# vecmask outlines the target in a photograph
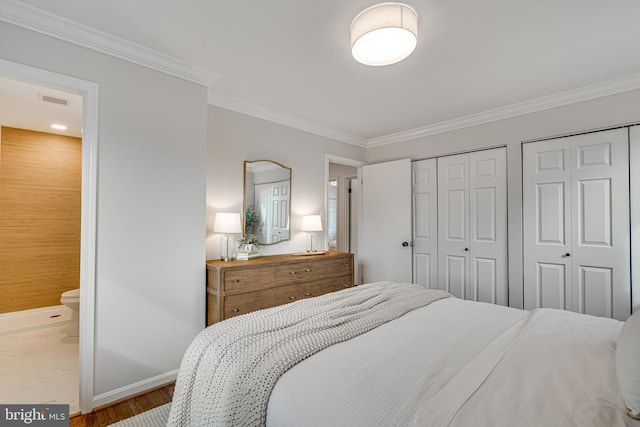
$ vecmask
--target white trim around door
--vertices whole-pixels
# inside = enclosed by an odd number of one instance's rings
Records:
[[[97,192],[98,136],[98,84],[68,76],[0,59],[0,76],[30,83],[76,94],[83,97],[82,174],[81,228],[80,281],[80,299],[79,396],[80,409],[82,413],[89,413],[93,408],[94,337],[95,305],[96,238]]]

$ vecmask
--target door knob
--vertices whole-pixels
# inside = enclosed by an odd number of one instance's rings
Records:
[[[469,251],[469,248],[464,248],[464,251]]]
[[[565,257],[569,257],[572,255],[569,253],[565,253],[564,257],[565,255]]]
[[[406,242],[402,242],[402,246],[404,247],[408,247],[409,245],[409,243],[405,241]]]

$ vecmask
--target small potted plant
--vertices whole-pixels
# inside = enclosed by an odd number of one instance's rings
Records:
[[[255,229],[254,231],[255,226],[259,223],[261,219],[259,214],[254,210],[254,206],[250,204],[247,208],[245,212],[245,224],[244,228],[245,234],[255,234]]]
[[[259,242],[257,234],[245,234],[239,241],[239,245],[240,249],[244,252],[251,252],[258,248],[259,248]]]
[[[244,258],[247,259],[259,256],[258,248],[260,247],[258,236],[254,231],[255,226],[260,222],[260,215],[255,212],[253,205],[250,205],[245,212],[245,219],[244,236],[239,241],[239,251],[238,258],[240,259]]]

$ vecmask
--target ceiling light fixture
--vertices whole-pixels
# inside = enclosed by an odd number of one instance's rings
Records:
[[[52,123],[51,128],[59,130],[65,130],[68,128],[64,125],[58,124],[53,124]]]
[[[394,64],[408,57],[416,47],[417,41],[417,13],[412,7],[399,3],[382,3],[370,7],[358,14],[351,24],[351,37],[352,55],[357,61],[366,65],[379,66]]]

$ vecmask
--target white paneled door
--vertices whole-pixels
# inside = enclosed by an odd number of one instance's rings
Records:
[[[413,282],[431,289],[438,289],[437,264],[438,255],[437,224],[437,163],[436,158],[412,162],[411,166],[413,221]]]
[[[440,288],[449,292],[459,298],[467,298],[467,287],[469,280],[469,181],[469,154],[464,154],[438,158],[438,238],[439,242],[438,257],[439,284]]]
[[[411,168],[410,159],[364,166],[362,170],[362,213],[361,230],[358,241],[358,256],[362,271],[363,283],[384,280],[399,282],[411,282]]]
[[[438,280],[439,287],[461,298],[504,305],[508,305],[507,257],[506,148],[494,149],[437,158],[438,182]]]
[[[272,217],[272,226],[270,231],[271,237],[271,242],[276,243],[282,240],[289,240],[290,187],[290,180],[277,182],[272,184],[271,191],[272,195],[271,199]]]
[[[256,212],[260,216],[262,225],[259,230],[259,237],[261,242],[266,242],[269,244],[289,239],[289,228],[290,180],[271,183],[259,184],[255,184],[255,200]],[[271,224],[271,226],[264,226],[264,224]]]
[[[550,307],[623,320],[630,315],[630,263],[628,129],[618,129],[532,143],[523,144],[523,215],[524,237],[524,308]]]

